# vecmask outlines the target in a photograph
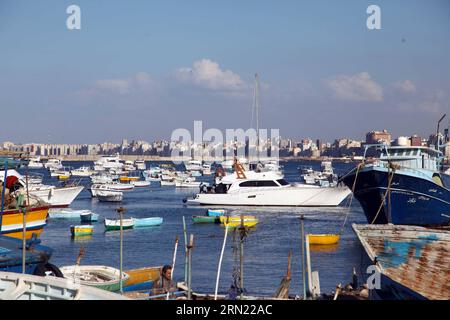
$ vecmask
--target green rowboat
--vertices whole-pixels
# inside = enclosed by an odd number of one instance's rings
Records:
[[[195,224],[196,223],[220,223],[220,219],[219,217],[209,216],[193,216],[192,218]]]

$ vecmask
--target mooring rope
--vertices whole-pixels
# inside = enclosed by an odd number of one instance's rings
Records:
[[[389,163],[388,170],[388,185],[385,193],[379,207],[377,212],[373,220],[370,224],[374,224],[378,216],[381,211],[382,207],[383,207],[388,193],[390,193],[391,184],[395,173],[395,167],[390,164]],[[393,170],[389,172],[389,169],[391,169]]]
[[[345,226],[352,203],[356,186],[356,183],[359,172],[364,166],[364,162],[362,162],[358,164],[356,171],[355,176],[352,187],[351,191],[352,191],[350,198],[348,202],[347,211],[345,215],[344,221],[341,227],[339,234],[340,236],[343,232],[344,226]]]

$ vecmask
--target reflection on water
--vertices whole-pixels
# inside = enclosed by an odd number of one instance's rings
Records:
[[[85,209],[101,215],[98,222],[92,222],[95,228],[92,236],[72,239],[69,227],[75,220],[55,219],[50,218],[41,237],[42,243],[54,249],[51,262],[59,266],[72,265],[78,254],[80,247],[86,247],[86,252],[81,264],[96,264],[119,267],[120,231],[105,232],[103,218],[118,219],[116,209],[120,206],[127,208],[123,218],[163,217],[163,225],[150,228],[124,230],[124,269],[171,264],[175,239],[178,235],[180,240],[174,277],[178,280],[183,280],[185,255],[182,217],[185,216],[188,239],[190,234],[194,234],[194,246],[192,254],[192,281],[195,292],[214,292],[217,270],[225,229],[219,224],[193,224],[192,215],[205,215],[208,207],[183,205],[182,199],[195,193],[196,189],[179,190],[172,187],[161,188],[153,182],[151,188],[142,188],[124,192],[124,201],[118,204],[102,203],[92,198],[87,190],[83,190],[68,210],[75,213]],[[273,295],[286,271],[288,252],[292,249],[292,277],[290,290],[291,294],[302,294],[300,223],[299,216],[304,215],[305,233],[314,233],[318,234],[335,233],[341,228],[347,209],[343,206],[333,208],[239,207],[225,208],[232,214],[255,215],[259,220],[258,225],[249,232],[244,243],[244,280],[245,288],[249,294]],[[322,292],[328,292],[334,289],[338,283],[348,283],[351,279],[353,267],[360,271],[361,259],[361,247],[351,228],[352,222],[365,223],[366,221],[359,203],[355,200],[349,213],[348,220],[338,245],[330,246],[311,247],[311,262],[314,270],[319,271]],[[219,292],[226,293],[233,281],[232,275],[234,267],[239,267],[239,259],[236,255],[237,241],[231,232],[228,237],[223,259]],[[291,182],[299,181],[298,166],[305,163],[320,170],[320,163],[288,162],[284,164],[286,179]],[[93,164],[86,162],[69,162],[64,165],[75,167]],[[56,179],[51,179],[46,171],[39,171],[46,174],[44,182],[58,183]],[[349,165],[337,164],[342,169],[349,168]],[[212,176],[199,178],[211,182]],[[83,179],[83,184],[87,185],[90,179]]]

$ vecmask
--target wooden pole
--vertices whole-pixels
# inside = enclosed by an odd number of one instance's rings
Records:
[[[177,235],[175,242],[175,247],[173,256],[172,267],[172,271],[171,276],[169,280],[169,291],[168,289],[166,300],[169,300],[170,292],[170,284],[173,277],[174,270],[175,266],[177,251],[179,239],[179,238]]]
[[[122,207],[121,207],[116,211],[119,213],[120,219],[120,272],[119,277],[120,293],[123,294],[123,284],[122,280],[123,264],[123,213],[124,213],[126,209]]]
[[[240,236],[240,288],[241,290],[240,297],[241,301],[243,297],[244,279],[244,253],[243,242],[245,230],[244,223],[243,213],[241,213],[241,217]]]
[[[23,220],[23,227],[22,246],[22,273],[25,274],[26,272],[26,208],[25,206],[22,210]]]
[[[192,296],[192,250],[193,246],[194,236],[192,233],[190,236],[190,240],[188,248],[188,291],[188,300],[191,300]]]
[[[306,273],[305,264],[305,256],[304,258],[305,250],[305,245],[304,240],[305,242],[304,231],[304,215],[301,215],[300,219],[301,221],[301,247],[302,267],[302,273],[303,293],[303,298],[305,301],[306,297],[306,276],[305,271]]]
[[[0,236],[1,234],[1,227],[3,223],[2,219],[3,217],[5,205],[6,195],[6,185],[8,166],[8,161],[9,160],[5,159],[5,168],[4,172],[3,183],[1,199],[1,206],[0,225]]]
[[[188,247],[187,238],[187,232],[185,218],[183,215],[183,230],[184,238],[185,256],[185,273],[184,280],[185,284],[187,284],[188,272],[188,252],[187,245]]]
[[[217,275],[216,282],[215,293],[214,300],[217,300],[218,289],[220,276],[221,266],[224,252],[226,244],[228,231],[228,227],[226,225],[225,227],[225,232],[222,249],[221,252],[219,262]]]

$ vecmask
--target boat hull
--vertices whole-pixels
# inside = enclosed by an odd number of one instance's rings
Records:
[[[158,226],[162,224],[163,222],[163,218],[158,217],[154,217],[152,218],[134,219],[133,218],[134,228],[141,228],[145,227]]]
[[[5,210],[1,220],[1,235],[19,239],[23,239],[23,213],[19,210]],[[47,223],[47,220],[49,208],[47,205],[42,207],[31,208],[27,209],[26,218],[26,234],[25,238],[30,239],[34,233],[38,237],[39,237]]]
[[[267,190],[242,190],[237,192],[222,194],[198,193],[194,199],[188,199],[187,202],[192,204],[209,205],[244,206],[294,206],[315,207],[324,206],[328,207],[337,206],[352,192],[345,186],[333,187],[324,187],[301,185],[303,186],[293,186],[285,188],[263,188]]]
[[[397,171],[392,178],[390,193],[385,198],[383,205],[381,205],[388,186],[388,171],[377,168],[370,167],[362,170],[358,173],[354,194],[356,198],[360,203],[367,219],[368,223],[383,224],[389,223],[401,225],[440,226],[450,224],[450,191],[447,189],[431,181]],[[352,189],[353,186],[355,174],[344,177],[344,183]]]
[[[36,196],[43,201],[49,204],[53,208],[61,208],[68,207],[81,192],[85,188],[82,186],[77,186],[73,187],[69,187],[49,189],[39,190],[34,190],[30,191],[30,194]]]
[[[215,216],[193,216],[192,218],[194,223],[220,223],[220,218]]]

